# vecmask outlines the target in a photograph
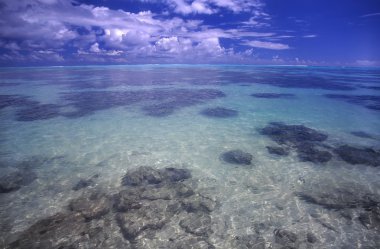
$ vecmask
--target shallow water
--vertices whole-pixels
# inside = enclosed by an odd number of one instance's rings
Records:
[[[380,215],[367,227],[360,219],[365,207],[360,205],[360,196],[369,195],[374,204],[371,209],[380,208],[379,166],[362,163],[351,164],[338,155],[333,149],[343,145],[372,149],[380,154],[380,70],[375,68],[222,66],[204,65],[149,65],[143,66],[44,67],[36,68],[0,68],[0,139],[1,175],[5,176],[15,170],[36,173],[36,179],[6,193],[0,193],[1,242],[5,246],[15,236],[39,220],[66,210],[69,201],[93,189],[100,189],[110,195],[120,192],[121,178],[129,171],[144,165],[159,169],[169,167],[189,169],[193,177],[185,182],[204,195],[216,200],[218,207],[210,213],[213,232],[201,237],[216,248],[232,248],[230,241],[238,236],[253,235],[265,239],[265,248],[280,248],[287,245],[300,248],[375,248],[380,246]],[[327,162],[300,161],[298,144],[290,144],[288,157],[269,154],[266,146],[280,146],[269,136],[264,136],[260,130],[271,122],[281,122],[288,125],[303,125],[329,136],[322,146],[333,155]],[[331,208],[299,198],[299,193],[317,196],[324,192],[334,202],[342,202],[333,191],[350,190],[350,198],[359,203],[356,207]],[[139,238],[141,248],[164,248],[169,233],[176,238],[177,225],[173,220],[155,233],[153,237]],[[253,155],[251,165],[231,164],[222,160],[221,153],[238,149]],[[277,229],[284,229],[297,235],[297,241],[287,244],[278,238]],[[72,188],[81,179],[88,179],[95,174],[99,175],[91,186],[76,191]],[[114,222],[106,231],[122,238],[119,227]],[[206,108],[223,107],[217,113],[205,114]],[[316,236],[316,242],[307,242],[307,232]]]

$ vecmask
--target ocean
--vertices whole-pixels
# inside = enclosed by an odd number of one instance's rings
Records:
[[[5,248],[248,248],[380,248],[380,68],[369,68],[290,66],[209,65],[120,65],[114,66],[40,67],[0,68],[0,245]]]

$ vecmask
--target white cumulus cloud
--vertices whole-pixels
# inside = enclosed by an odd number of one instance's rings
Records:
[[[260,41],[254,40],[252,41],[247,41],[243,43],[245,45],[257,48],[260,48],[274,50],[283,50],[290,49],[290,48],[287,44],[264,41]]]

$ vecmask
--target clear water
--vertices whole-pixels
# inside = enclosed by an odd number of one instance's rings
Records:
[[[332,146],[346,144],[376,148],[380,147],[380,110],[375,108],[380,106],[380,70],[375,68],[280,67],[193,65],[148,65],[140,66],[41,67],[37,68],[0,68],[0,95],[27,96],[30,103],[4,105],[0,110],[0,153],[2,174],[21,161],[32,162],[38,179],[16,191],[0,194],[1,232],[2,240],[27,228],[38,220],[65,209],[69,200],[79,196],[82,192],[71,189],[79,180],[99,173],[96,185],[113,193],[119,188],[122,176],[129,170],[144,165],[160,168],[172,166],[190,169],[200,192],[216,198],[221,205],[212,215],[215,233],[214,239],[216,248],[226,248],[217,236],[255,233],[256,224],[264,224],[259,234],[266,240],[266,246],[276,248],[273,236],[274,229],[285,228],[297,234],[312,232],[319,239],[314,248],[344,248],[376,247],[380,237],[376,229],[367,229],[356,219],[360,211],[352,210],[354,218],[349,222],[338,212],[300,200],[294,193],[316,189],[335,191],[334,187],[345,187],[380,197],[380,168],[362,165],[349,165],[336,156],[328,162],[321,164],[300,161],[294,152],[284,158],[269,154],[265,146],[276,144],[257,130],[274,121],[304,125],[329,135],[327,143]],[[226,163],[219,158],[222,152],[239,148],[253,155],[252,167],[243,167]],[[224,118],[209,117],[199,114],[203,109],[221,106],[238,111],[238,116]],[[347,101],[335,98],[327,98],[325,94],[362,95],[374,96],[371,101]],[[254,98],[252,93],[294,93],[292,98]],[[47,116],[45,110],[33,114],[33,109],[45,104],[54,104],[53,115]],[[226,95],[213,98],[208,95],[199,101],[197,94],[205,89]],[[172,103],[163,110],[148,112],[145,107],[164,103]],[[123,92],[133,92],[134,100],[123,101]],[[363,131],[372,138],[353,136],[352,131]],[[183,97],[175,98],[177,94],[186,89]],[[93,92],[99,92],[95,97],[85,98]],[[105,91],[116,93],[109,95]]]

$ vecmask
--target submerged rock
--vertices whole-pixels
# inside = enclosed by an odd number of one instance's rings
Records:
[[[76,215],[59,213],[55,215],[39,221],[24,232],[21,235],[18,239],[10,244],[10,248],[40,249],[61,248],[69,248],[76,243],[84,236],[87,234],[88,227],[84,221],[84,217],[80,214],[74,214]]]
[[[161,186],[143,187],[130,188],[120,191],[115,197],[115,202],[114,207],[117,211],[121,212],[125,212],[132,209],[140,209],[145,201],[162,200],[171,200],[176,199],[181,200],[181,198],[185,198],[189,197],[195,193],[192,189],[181,183],[172,183],[165,185]]]
[[[110,198],[101,193],[94,193],[87,197],[81,197],[77,199],[71,201],[69,205],[70,210],[76,212],[80,213],[87,219],[85,220],[97,219],[108,213],[110,210],[111,205]]]
[[[184,245],[179,241],[175,242],[181,248],[210,248],[214,248],[204,240],[211,232],[210,228],[211,220],[209,213],[214,210],[216,206],[216,202],[211,199],[195,193],[192,188],[185,184],[184,180],[191,178],[191,174],[189,170],[173,168],[157,169],[149,167],[141,167],[137,169],[129,172],[124,177],[122,183],[127,188],[119,192],[115,197],[114,210],[117,212],[116,219],[124,238],[134,243],[140,241],[147,236],[152,236],[161,229],[165,229],[166,224],[170,222],[176,222],[174,217],[182,217],[181,221],[177,221],[179,226],[183,228],[191,236],[195,236],[194,245]],[[176,248],[168,244],[167,248]]]
[[[160,171],[157,170],[151,167],[148,167],[144,166],[129,172],[122,178],[122,185],[125,186],[139,186],[151,184],[158,184],[162,182],[163,181],[163,177]]]
[[[187,212],[204,212],[208,213],[213,211],[216,207],[218,203],[210,198],[208,198],[204,197],[198,194],[182,200],[182,204],[184,208]]]
[[[283,229],[275,229],[274,231],[275,241],[276,243],[281,245],[285,247],[286,248],[292,248],[297,247],[296,244],[298,241],[298,236],[294,233],[290,231]]]
[[[307,242],[312,243],[312,244],[317,242],[318,240],[316,236],[312,233],[310,232],[309,231],[306,235]]]
[[[191,178],[191,174],[189,170],[185,169],[181,169],[169,167],[167,168],[166,168],[161,171],[165,180],[171,182],[178,182],[187,179]]]
[[[319,205],[327,209],[333,209],[338,210],[350,208],[358,208],[371,209],[376,206],[380,204],[379,200],[374,196],[368,193],[364,193],[357,189],[337,188],[330,188],[326,189],[315,189],[308,191],[296,193],[297,196],[304,201],[313,204]]]
[[[250,235],[238,236],[234,237],[236,238],[232,241],[232,249],[264,249],[266,248],[265,244],[265,240],[263,237],[253,234]]]
[[[144,166],[137,169],[129,172],[123,177],[122,181],[122,185],[127,186],[140,186],[153,184],[159,184],[163,182],[176,182],[181,181],[187,179],[191,177],[191,172],[185,169],[167,168],[161,170],[155,169],[151,167]]]
[[[361,213],[358,218],[362,225],[366,227],[368,229],[380,231],[380,205],[377,206],[370,209],[366,212]]]
[[[95,183],[94,179],[99,177],[99,175],[97,174],[91,177],[92,178],[84,179],[80,179],[75,185],[72,189],[75,191],[77,191],[81,189],[86,188],[90,186],[93,186]]]
[[[281,156],[285,156],[289,155],[289,151],[286,149],[282,147],[270,146],[266,146],[266,147],[268,151],[268,153]]]
[[[169,222],[172,216],[180,210],[180,206],[173,201],[155,200],[144,204],[140,208],[136,209],[131,209],[127,212],[123,213],[118,213],[116,216],[117,221],[125,238],[129,240],[133,240],[143,231],[148,229],[151,230],[157,230],[162,228],[165,224]]]
[[[170,183],[160,187],[161,188],[146,188],[141,192],[140,196],[142,199],[151,200],[155,200],[159,199],[168,200],[184,198],[188,197],[194,194],[193,190],[187,186],[181,183]]]
[[[80,179],[75,185],[72,189],[75,191],[77,191],[83,188],[85,188],[94,184],[94,181],[91,179]]]
[[[359,148],[347,145],[343,145],[335,149],[335,153],[337,153],[341,159],[350,164],[362,164],[376,167],[380,165],[380,151],[377,151],[371,148],[363,147],[364,148]]]
[[[180,183],[176,183],[174,186],[176,191],[177,197],[182,198],[187,198],[195,194],[195,193],[191,187],[190,189],[190,187]]]
[[[190,236],[188,237],[176,239],[172,243],[168,243],[168,249],[215,249],[215,247],[209,242],[204,239],[197,236]]]
[[[142,207],[141,198],[141,189],[137,188],[128,188],[130,189],[123,190],[119,192],[119,193],[115,195],[115,200],[114,207],[116,211],[121,212],[125,212],[132,209],[137,209],[141,207]]]
[[[211,224],[211,218],[208,214],[204,213],[191,213],[181,220],[179,224],[181,228],[182,228],[188,233],[203,237],[207,237],[212,233]]]
[[[72,212],[68,213],[60,213],[41,220],[37,222],[28,229],[23,232],[5,248],[16,249],[75,249],[92,248],[96,249],[111,248],[117,248],[132,249],[131,244],[125,240],[120,240],[117,236],[115,237],[111,234],[105,232],[105,226],[100,224],[86,222],[86,219],[79,213]]]
[[[209,108],[205,109],[199,113],[201,114],[208,117],[219,118],[224,118],[235,117],[238,115],[238,111],[221,107],[217,107],[213,108]]]
[[[36,173],[30,170],[26,169],[17,169],[13,171],[0,177],[0,193],[6,193],[18,190],[19,189],[23,186],[26,186],[33,182],[37,177]]]
[[[245,152],[241,150],[233,150],[229,151],[222,153],[221,158],[224,161],[228,163],[234,164],[249,165],[250,165],[253,158],[253,156],[249,153]]]
[[[180,230],[174,234],[172,238],[167,241],[165,248],[206,248],[211,249],[215,247],[208,241],[209,235],[213,233],[211,228],[212,224],[211,213],[216,208],[216,201],[194,192],[192,188],[186,185],[185,180],[191,177],[190,171],[184,169],[168,168],[159,170],[148,167],[142,167],[127,173],[123,179],[126,185],[122,186],[122,190],[111,198],[102,192],[85,192],[83,196],[70,201],[66,212],[57,214],[39,221],[13,239],[8,240],[6,248],[37,249],[65,249],[102,248],[138,248],[146,246],[146,241],[153,240],[157,232],[165,233],[164,229],[173,229],[167,225],[174,223]]]

